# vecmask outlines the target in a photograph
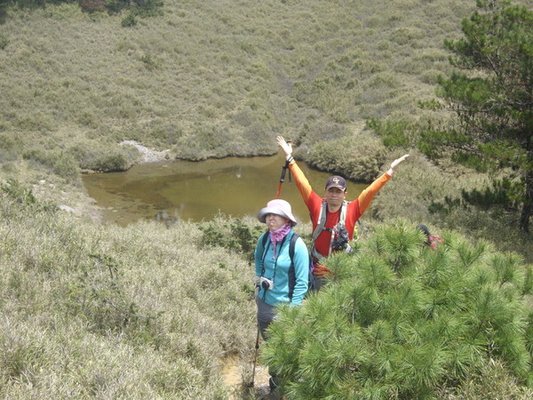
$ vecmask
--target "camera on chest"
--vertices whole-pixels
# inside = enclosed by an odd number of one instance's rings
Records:
[[[345,248],[349,241],[348,234],[345,227],[342,226],[334,228],[334,236],[331,245],[333,251],[342,250]]]
[[[266,290],[272,289],[274,286],[274,281],[264,277],[260,277],[260,284],[263,289]]]
[[[339,225],[333,228],[334,235],[331,243],[331,247],[332,251],[343,251],[350,252],[352,247],[349,245],[349,236],[347,231],[344,225]]]

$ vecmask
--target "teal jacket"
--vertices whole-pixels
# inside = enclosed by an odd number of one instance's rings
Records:
[[[303,240],[299,238],[295,241],[294,262],[295,274],[296,282],[293,293],[292,301],[289,300],[289,284],[288,273],[291,262],[289,251],[290,239],[294,233],[292,229],[286,236],[283,242],[277,244],[277,257],[274,259],[274,249],[271,241],[268,239],[264,249],[262,244],[264,235],[269,235],[269,231],[264,233],[259,238],[255,251],[255,268],[257,277],[264,277],[274,282],[273,287],[267,290],[259,288],[258,296],[268,304],[275,306],[282,303],[289,303],[295,305],[301,304],[308,289],[309,269],[309,259],[308,250]]]

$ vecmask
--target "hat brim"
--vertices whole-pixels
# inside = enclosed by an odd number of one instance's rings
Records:
[[[273,214],[278,215],[289,220],[292,226],[298,225],[297,224],[297,222],[295,218],[292,214],[289,215],[285,212],[276,207],[263,207],[259,212],[257,216],[258,220],[263,223],[267,222],[266,221],[266,215],[269,214]]]
[[[347,190],[345,189],[347,188],[340,185],[330,185],[328,186],[327,186],[325,190],[327,191],[328,190],[331,188],[337,188],[343,191]]]

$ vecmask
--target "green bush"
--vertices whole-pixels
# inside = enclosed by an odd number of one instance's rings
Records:
[[[144,17],[150,17],[164,14],[163,13],[162,8],[164,3],[163,0],[133,0],[129,5],[133,4],[133,9],[137,15]]]
[[[104,155],[95,163],[96,170],[105,172],[124,171],[130,168],[132,164],[124,154],[120,152],[116,152],[118,153],[113,153]]]
[[[506,178],[496,179],[489,186],[482,189],[478,189],[474,188],[470,190],[462,190],[462,199],[468,203],[479,207],[486,210],[500,206],[505,208],[518,210],[519,200],[522,194],[523,185]]]
[[[253,225],[247,223],[241,219],[232,219],[220,214],[210,221],[200,224],[199,228],[202,232],[202,238],[201,242],[203,246],[220,247],[224,248],[246,255],[252,255],[256,245],[259,236],[264,229],[263,227],[257,224]]]
[[[136,25],[137,23],[137,22],[133,13],[129,13],[128,15],[121,20],[121,26],[126,27],[131,27]]]
[[[124,146],[110,145],[105,149],[102,144],[88,142],[90,143],[83,142],[77,144],[70,150],[79,163],[81,169],[99,171],[105,172],[122,171],[129,169],[138,158],[138,151],[129,146]]]
[[[502,362],[507,374],[525,386],[532,375],[531,338],[527,337],[529,307],[523,294],[527,274],[522,259],[516,255],[495,252],[486,242],[472,243],[453,233],[443,233],[445,243],[433,251],[424,244],[425,237],[411,225],[401,221],[394,224],[380,226],[373,237],[354,255],[341,254],[330,258],[327,265],[333,272],[333,278],[318,295],[310,296],[302,308],[284,308],[270,330],[270,338],[264,349],[263,358],[282,378],[284,390],[291,399],[325,398],[340,399],[381,399],[434,398],[444,387],[455,388],[472,378],[493,359]]]
[[[59,296],[66,314],[74,318],[82,318],[88,321],[90,329],[97,333],[122,332],[129,335],[133,341],[140,345],[140,338],[144,344],[157,344],[158,338],[157,324],[159,314],[147,310],[143,310],[127,295],[123,274],[124,269],[118,261],[107,255],[95,254],[90,254],[86,264],[79,265],[76,271],[71,271],[74,275],[70,284],[63,288],[64,292]]]
[[[37,163],[48,168],[53,173],[71,182],[77,182],[79,175],[79,167],[77,162],[71,154],[61,150],[49,150],[34,149],[24,152],[23,158]]]
[[[408,129],[413,129],[407,121],[400,121],[396,120],[392,121],[374,119],[370,119],[368,123],[369,128],[373,129],[382,139],[385,146],[389,148],[404,147],[404,148],[410,145]]]
[[[0,188],[1,192],[5,194],[15,201],[25,206],[30,206],[35,205],[37,201],[34,195],[31,190],[20,184],[17,180],[11,179],[7,181],[1,183]]]
[[[430,162],[416,150],[409,150],[410,156],[396,170],[393,177],[379,193],[373,201],[370,209],[364,215],[364,219],[373,218],[382,221],[391,220],[400,216],[408,218],[415,223],[425,222],[439,225],[444,224],[445,214],[435,214],[429,205],[442,202],[445,196],[460,196],[460,190],[464,183],[457,179],[453,173],[444,174],[440,168]],[[383,169],[384,171],[392,160],[404,154],[405,150],[398,150],[389,155]],[[474,182],[467,182],[473,186]]]
[[[385,149],[380,141],[368,133],[342,137],[341,139],[318,143],[312,148],[307,157],[307,161],[312,165],[321,170],[341,174],[350,179],[361,182],[371,182],[378,176],[385,157]]]
[[[127,0],[105,0],[105,5],[108,10],[112,13],[117,13],[126,8],[127,8],[131,1]]]
[[[9,40],[8,39],[4,34],[0,34],[0,50],[4,50],[7,46],[9,44]],[[0,11],[1,13],[1,9]]]
[[[106,8],[106,0],[80,0],[79,5],[80,3],[80,8],[84,11],[90,13],[97,12],[101,12],[105,10]]]
[[[14,138],[7,134],[2,133],[0,136],[0,163],[3,163],[7,161],[11,161],[16,160],[20,151],[20,144]]]

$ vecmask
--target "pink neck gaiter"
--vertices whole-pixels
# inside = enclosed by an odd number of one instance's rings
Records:
[[[270,232],[270,239],[273,245],[274,249],[274,258],[278,257],[277,256],[277,244],[283,241],[284,237],[290,232],[291,228],[292,228],[290,224],[287,224],[276,230]]]

